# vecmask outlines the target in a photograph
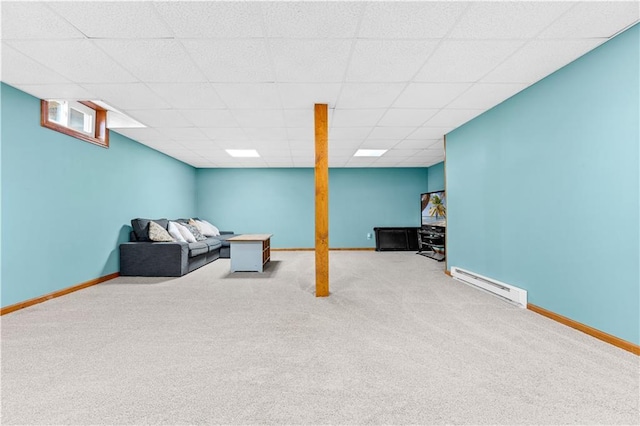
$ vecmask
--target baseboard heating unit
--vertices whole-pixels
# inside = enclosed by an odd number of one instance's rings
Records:
[[[488,278],[475,273],[470,272],[457,267],[451,267],[451,274],[453,278],[464,283],[484,290],[500,297],[523,308],[527,308],[527,291],[523,289],[506,284],[493,279]]]

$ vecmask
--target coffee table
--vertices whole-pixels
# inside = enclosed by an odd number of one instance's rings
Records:
[[[270,260],[270,239],[273,234],[244,234],[227,239],[230,243],[230,254],[231,272],[248,271],[263,272],[266,265]]]

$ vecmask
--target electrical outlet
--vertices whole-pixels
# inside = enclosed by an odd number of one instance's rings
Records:
[[[367,233],[367,239],[372,239],[372,234],[371,233]]]

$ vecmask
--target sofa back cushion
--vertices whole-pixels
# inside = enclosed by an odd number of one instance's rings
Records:
[[[151,241],[149,237],[149,222],[152,221],[156,223],[162,227],[166,230],[168,226],[168,220],[163,218],[164,219],[152,219],[137,218],[131,220],[131,224],[138,241],[145,242]]]

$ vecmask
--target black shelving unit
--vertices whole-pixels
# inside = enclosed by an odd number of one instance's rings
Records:
[[[445,236],[445,226],[425,225],[418,230],[418,246],[419,244],[418,254],[440,261],[444,261],[446,257]]]

